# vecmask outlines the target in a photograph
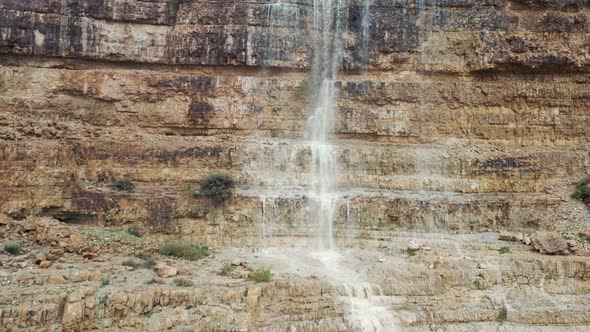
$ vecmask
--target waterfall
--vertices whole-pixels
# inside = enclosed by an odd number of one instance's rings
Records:
[[[314,90],[312,115],[308,119],[306,129],[306,137],[309,141],[311,153],[311,181],[308,195],[311,205],[313,218],[317,226],[318,236],[319,258],[325,265],[327,270],[333,271],[332,278],[345,285],[345,296],[347,304],[347,320],[351,330],[360,332],[381,331],[395,331],[395,321],[389,310],[378,301],[383,296],[380,290],[378,296],[373,295],[374,287],[362,281],[360,277],[340,263],[341,256],[335,248],[333,227],[339,191],[336,184],[338,165],[334,146],[330,140],[336,119],[338,87],[337,76],[341,60],[342,36],[345,26],[344,14],[348,8],[348,0],[313,0],[313,21],[314,25],[312,77]],[[369,1],[365,0],[363,6],[362,44],[368,44],[369,26]],[[347,203],[347,214],[350,209]]]
[[[340,62],[341,50],[341,36],[344,26],[343,13],[347,0],[313,0],[313,41],[312,85],[314,93],[312,103],[313,111],[307,122],[306,131],[306,137],[309,141],[311,153],[311,180],[308,196],[312,210],[312,216],[318,228],[318,249],[329,250],[334,250],[333,223],[337,197],[335,187],[337,172],[337,163],[334,146],[329,141],[334,126],[336,113],[336,99],[338,92],[338,87],[336,81]]]

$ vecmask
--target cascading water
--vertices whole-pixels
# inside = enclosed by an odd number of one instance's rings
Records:
[[[333,139],[337,113],[337,100],[341,84],[338,78],[343,46],[343,35],[348,33],[349,0],[313,0],[312,30],[309,38],[313,52],[311,75],[311,111],[306,123],[304,137],[298,141],[258,138],[245,153],[249,156],[245,171],[265,191],[254,189],[261,202],[261,237],[264,255],[264,259],[288,265],[283,268],[291,273],[314,274],[320,273],[337,288],[340,299],[344,302],[349,330],[362,332],[381,331],[395,331],[395,320],[385,304],[380,287],[368,283],[350,260],[351,252],[344,254],[337,247],[335,241],[335,222],[339,205],[346,204],[346,226],[351,223],[350,209],[351,193],[345,193],[337,185],[338,159],[343,147],[338,148]],[[271,247],[279,224],[286,216],[275,213],[274,205],[286,196],[293,197],[304,196],[308,203],[310,220],[300,220],[299,225],[308,225],[315,233],[313,239],[314,245],[288,249]],[[271,0],[268,5],[269,34],[265,64],[276,65],[285,55],[282,38],[288,33],[305,33],[299,24],[300,16],[293,13],[307,13],[308,9],[287,0]],[[367,60],[370,32],[370,0],[363,0],[360,8],[362,23],[358,32],[360,44],[360,53],[363,61]],[[309,160],[309,164],[303,164],[304,160]]]
[[[314,38],[313,42],[314,60],[312,66],[313,91],[317,92],[313,95],[313,112],[307,123],[306,137],[309,141],[311,153],[311,182],[308,195],[312,209],[312,217],[318,226],[319,250],[334,250],[333,231],[333,223],[336,199],[335,185],[337,172],[337,164],[334,147],[329,140],[333,128],[336,110],[335,103],[338,90],[336,85],[341,49],[341,36],[343,25],[343,19],[342,14],[346,0],[314,0],[313,7]]]
[[[313,5],[314,34],[313,45],[314,55],[312,69],[313,86],[315,93],[313,97],[313,112],[307,123],[306,138],[309,142],[311,153],[311,179],[308,196],[311,204],[312,214],[318,228],[318,246],[320,251],[316,253],[329,270],[333,270],[333,275],[336,280],[343,283],[348,301],[348,321],[352,331],[395,331],[395,321],[388,310],[375,302],[383,295],[375,296],[371,285],[360,281],[358,276],[342,267],[340,263],[341,258],[335,248],[333,227],[337,200],[339,196],[336,182],[338,167],[335,149],[329,138],[334,128],[336,113],[336,100],[338,93],[337,77],[341,58],[341,40],[345,22],[343,15],[348,6],[348,0],[314,0]],[[363,22],[362,33],[363,45],[368,41],[368,4],[363,9]]]

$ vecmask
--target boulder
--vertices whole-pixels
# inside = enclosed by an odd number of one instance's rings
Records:
[[[559,233],[555,232],[538,232],[534,235],[533,242],[533,247],[540,252],[544,254],[555,255],[565,255],[569,253],[568,248],[569,247],[567,242]]]
[[[162,262],[161,262],[156,265],[155,269],[159,277],[163,278],[167,278],[178,275],[178,269],[175,268],[168,265]]]

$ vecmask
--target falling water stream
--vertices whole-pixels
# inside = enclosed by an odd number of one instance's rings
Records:
[[[347,298],[348,323],[352,331],[395,331],[395,324],[390,312],[377,302],[383,296],[380,288],[362,281],[361,277],[341,264],[341,256],[334,243],[334,227],[336,204],[340,195],[336,184],[338,167],[336,153],[331,137],[334,129],[337,108],[336,103],[339,85],[337,78],[341,60],[342,36],[345,26],[345,14],[348,7],[348,0],[313,0],[313,14],[314,33],[313,44],[312,85],[314,93],[312,101],[312,114],[307,121],[305,138],[309,143],[311,155],[311,182],[309,186],[308,198],[310,202],[313,220],[317,226],[317,252],[313,253],[325,264],[328,270],[332,270],[336,280],[344,285],[345,294]],[[363,21],[363,39],[366,39],[368,23]],[[363,16],[368,18],[368,6],[363,6]]]

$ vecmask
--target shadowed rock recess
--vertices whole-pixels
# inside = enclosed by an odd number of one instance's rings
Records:
[[[590,3],[581,0],[0,0],[0,250],[0,331],[590,331],[590,212],[586,202],[569,197],[590,173]],[[318,95],[313,71],[318,3],[337,3],[338,78],[329,82],[336,93],[329,142],[332,161],[330,231],[341,255],[328,267],[325,257],[307,257],[319,225],[308,190],[316,175],[313,168],[316,158],[304,135]],[[194,193],[204,176],[221,172],[237,182],[233,197],[219,208]],[[181,237],[209,247],[210,255],[195,262],[158,254],[160,244]],[[259,268],[272,268],[272,281],[259,283],[245,278]],[[363,321],[364,315],[380,316],[385,311],[396,323]],[[22,245],[20,253],[10,253],[9,240]],[[159,270],[173,271],[171,278],[158,279]],[[130,185],[118,191],[116,182]],[[148,266],[152,257],[161,265]]]

